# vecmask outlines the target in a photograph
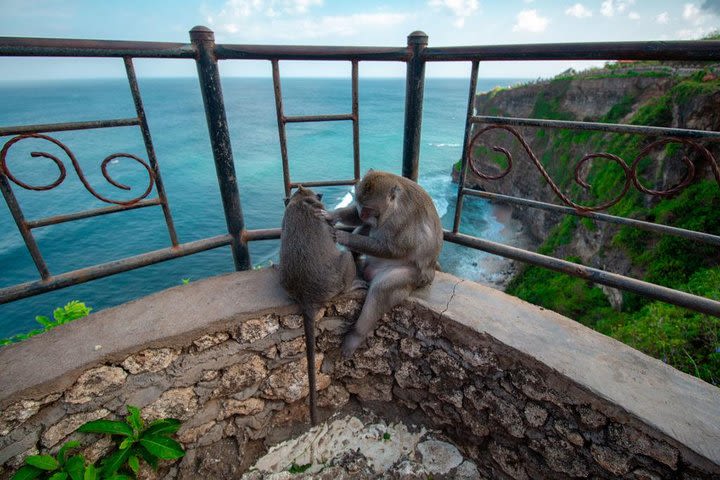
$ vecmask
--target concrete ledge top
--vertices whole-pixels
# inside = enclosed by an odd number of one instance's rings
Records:
[[[494,339],[535,359],[589,391],[609,401],[714,463],[720,466],[720,389],[676,370],[625,345],[553,312],[545,310],[500,292],[448,274],[438,273],[432,286],[414,293],[412,300],[460,324]],[[204,334],[222,330],[240,320],[270,313],[285,314],[298,311],[280,286],[273,268],[224,275],[169,289],[144,298],[96,313],[23,342],[0,349],[0,409],[21,398],[37,398],[48,393],[68,388],[81,372],[105,362],[120,362],[129,354],[149,347],[183,345]]]

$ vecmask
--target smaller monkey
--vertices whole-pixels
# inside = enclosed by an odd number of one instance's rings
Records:
[[[300,186],[288,201],[282,222],[280,257],[279,263],[280,281],[290,297],[300,304],[304,323],[308,372],[310,416],[312,425],[317,423],[314,324],[317,318],[319,306],[339,294],[350,290],[363,283],[355,283],[356,273],[355,263],[350,252],[340,250],[336,247],[333,229],[322,216],[324,209],[319,196],[311,190]]]

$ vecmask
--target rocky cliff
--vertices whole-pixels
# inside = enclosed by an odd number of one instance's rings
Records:
[[[603,70],[581,75],[566,76],[547,81],[494,91],[477,96],[475,113],[482,115],[636,124],[720,131],[720,83],[710,70],[697,70],[691,75],[680,76],[671,69],[636,73],[631,70]],[[631,166],[643,149],[661,139],[647,136],[526,127],[516,129],[561,191],[577,203],[586,206],[596,206],[620,196],[627,178],[622,168],[609,159],[595,158],[583,164],[579,174],[592,186],[587,189],[580,187],[573,178],[576,166],[586,154],[609,153],[618,156]],[[537,209],[513,207],[513,215],[522,221],[530,235],[544,246],[540,249],[555,256],[576,258],[584,264],[640,278],[645,276],[648,266],[634,260],[632,249],[640,246],[623,244],[628,233],[616,225],[563,216]],[[508,165],[507,156],[492,149],[497,146],[507,149],[512,157],[512,167],[508,175],[499,180],[484,180],[469,172],[468,183],[488,191],[563,205],[519,141],[505,130],[493,129],[479,136],[472,149],[474,163],[480,172],[492,175],[500,174]],[[638,161],[639,180],[649,189],[665,190],[678,184],[688,173],[682,158],[686,156],[695,167],[690,189],[712,182],[715,186],[715,199],[720,193],[712,169],[706,157],[695,146],[674,142],[657,145]],[[655,218],[655,212],[664,201],[661,197],[644,194],[631,185],[628,192],[619,203],[609,208],[609,213],[672,224],[677,218]],[[607,288],[606,293],[614,307],[620,307],[623,297]],[[718,159],[718,144],[698,140]],[[658,238],[643,236],[645,246],[653,246]],[[684,195],[693,197],[697,192],[686,191]],[[475,133],[485,126],[476,124]]]

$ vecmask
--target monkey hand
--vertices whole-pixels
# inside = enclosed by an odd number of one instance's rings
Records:
[[[338,221],[339,220],[336,215],[333,214],[333,212],[329,212],[323,209],[320,209],[316,210],[315,215],[319,218],[326,221],[331,225],[335,225]]]
[[[349,239],[350,235],[350,233],[346,231],[338,229],[334,229],[334,238],[336,242],[337,243],[344,246],[348,246]]]

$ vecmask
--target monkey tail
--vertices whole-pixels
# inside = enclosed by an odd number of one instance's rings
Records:
[[[309,406],[311,425],[317,425],[317,392],[316,383],[315,360],[315,341],[314,322],[317,311],[311,304],[303,304],[302,309],[305,337],[307,364],[307,369],[309,389]]]

